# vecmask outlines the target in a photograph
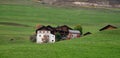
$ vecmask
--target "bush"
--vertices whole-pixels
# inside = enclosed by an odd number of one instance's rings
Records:
[[[30,41],[32,42],[36,42],[36,34],[30,36]]]
[[[56,41],[60,41],[62,37],[60,33],[58,31],[55,35],[55,37]]]
[[[77,25],[73,28],[76,30],[79,30],[81,32],[81,36],[83,32],[82,33],[82,29],[81,25]]]

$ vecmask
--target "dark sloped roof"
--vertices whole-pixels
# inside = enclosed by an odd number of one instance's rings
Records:
[[[48,30],[55,29],[49,25],[47,26],[43,26],[37,29],[38,30]]]
[[[40,28],[36,29],[36,34],[37,32],[37,31],[42,30],[47,30],[52,32],[53,34],[55,32],[55,28],[50,26],[50,25],[46,26],[41,26]]]
[[[115,30],[117,27],[110,25],[108,25],[104,27],[99,30],[100,31],[104,30],[110,27],[114,28]]]
[[[41,28],[36,29],[36,33],[38,30],[47,30],[49,29],[44,26],[39,27]]]
[[[55,32],[58,32],[62,34],[63,33],[63,34],[68,34],[69,31],[68,30],[72,30],[72,28],[68,27],[67,25],[59,26],[55,28],[55,27],[50,26],[49,24],[48,26],[41,26],[40,28],[36,29],[36,33],[37,33],[37,31],[39,31],[39,30],[48,30],[48,31],[51,31],[51,33],[53,33],[54,34]],[[66,28],[66,30],[64,30],[64,26]],[[57,30],[58,29],[58,30]],[[59,29],[60,29],[60,30]],[[67,30],[67,31],[66,31]]]
[[[85,36],[93,33],[89,32],[86,32],[86,33],[82,35]]]
[[[73,29],[71,28],[66,25],[62,25],[62,26],[55,27],[57,28],[66,27],[71,30]]]

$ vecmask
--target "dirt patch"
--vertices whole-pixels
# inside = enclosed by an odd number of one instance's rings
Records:
[[[31,27],[28,25],[21,24],[9,22],[0,22],[0,25],[5,25],[16,26],[27,27]]]

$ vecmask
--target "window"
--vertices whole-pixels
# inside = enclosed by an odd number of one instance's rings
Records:
[[[52,42],[54,41],[53,39]]]
[[[41,33],[41,31],[38,32]]]
[[[41,35],[38,36],[41,37]]]

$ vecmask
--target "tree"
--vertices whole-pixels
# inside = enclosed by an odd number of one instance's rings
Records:
[[[79,30],[81,32],[81,36],[83,32],[82,33],[82,29],[81,25],[77,25],[73,28],[76,30]]]
[[[56,41],[60,41],[62,37],[60,33],[58,31],[55,35],[55,37]]]

